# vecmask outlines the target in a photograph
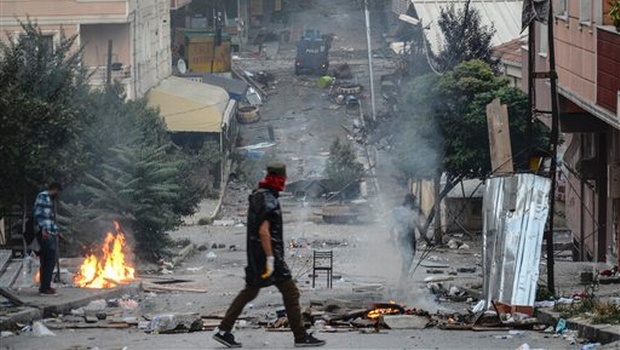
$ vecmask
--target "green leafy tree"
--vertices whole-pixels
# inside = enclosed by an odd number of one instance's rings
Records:
[[[66,207],[71,214],[71,225],[76,232],[89,232],[88,226],[95,222],[100,225],[87,239],[95,240],[102,227],[109,225],[112,220],[118,220],[133,231],[139,254],[148,259],[159,257],[169,242],[167,231],[174,229],[181,223],[182,216],[193,214],[210,188],[208,173],[219,158],[213,145],[207,145],[197,152],[181,149],[173,144],[167,134],[165,124],[158,111],[147,107],[145,100],[125,101],[118,87],[113,86],[99,92],[93,92],[88,107],[93,111],[89,118],[89,123],[80,136],[89,156],[88,175],[67,195],[69,203]]]
[[[509,81],[500,76],[496,76],[489,65],[479,59],[462,63],[442,76],[426,75],[413,80],[404,101],[403,110],[413,111],[402,123],[400,137],[397,143],[397,165],[406,177],[416,179],[435,179],[442,174],[447,175],[447,181],[436,199],[437,203],[459,182],[465,178],[479,178],[488,176],[492,171],[490,157],[486,111],[486,105],[496,98],[500,98],[501,103],[508,105],[513,161],[517,170],[527,170],[527,155],[531,152],[545,150],[548,145],[548,134],[543,125],[535,124],[533,130],[533,142],[529,145],[525,139],[527,108],[527,98],[519,89],[509,86]],[[430,225],[434,212],[428,216],[426,228]]]
[[[327,161],[325,171],[325,176],[333,182],[335,190],[345,197],[356,195],[359,193],[359,183],[364,173],[364,168],[362,164],[355,159],[357,159],[354,148],[350,143],[343,142],[338,137],[332,144],[330,148],[330,154]]]
[[[179,174],[179,163],[170,160],[165,146],[161,147],[133,145],[111,149],[114,156],[102,166],[102,173],[99,177],[88,174],[80,189],[89,197],[86,202],[67,206],[76,214],[74,218],[76,222],[92,222],[109,223],[116,219],[124,226],[132,229],[137,245],[135,250],[138,255],[147,259],[157,258],[170,241],[166,231],[176,228],[180,223],[180,215],[174,211],[174,206],[181,196],[180,187],[176,181]]]
[[[81,146],[77,140],[77,135],[82,125],[81,115],[83,111],[81,102],[88,90],[86,83],[87,76],[80,66],[82,52],[75,46],[76,36],[68,37],[61,30],[59,42],[52,48],[34,23],[22,23],[22,33],[18,36],[9,35],[7,43],[0,42],[0,133],[0,158],[3,162],[3,169],[0,173],[0,210],[11,210],[17,203],[21,203],[24,211],[41,185],[53,180],[65,183],[72,182],[81,172],[83,163]]]

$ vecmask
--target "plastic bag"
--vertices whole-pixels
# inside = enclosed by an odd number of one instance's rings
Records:
[[[56,334],[49,330],[43,323],[39,321],[35,321],[32,327],[33,335],[38,337],[47,336],[55,336]]]
[[[31,253],[31,254],[24,257],[22,264],[22,277],[21,281],[20,288],[30,288],[39,284],[39,261],[34,252]]]

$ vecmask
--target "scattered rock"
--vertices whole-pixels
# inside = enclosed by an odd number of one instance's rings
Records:
[[[382,317],[383,323],[391,329],[424,329],[429,322],[428,318],[422,316],[412,315],[386,315]]]
[[[452,239],[450,240],[449,240],[448,244],[447,244],[450,249],[458,249],[459,247],[459,245],[456,240]]]
[[[87,312],[90,311],[96,312],[100,311],[104,311],[107,306],[107,301],[103,299],[97,299],[99,300],[94,300],[84,307],[83,310]]]
[[[460,294],[460,291],[458,287],[453,286],[449,288],[448,295],[451,296],[456,296]]]
[[[155,333],[167,333],[190,332],[202,330],[203,325],[202,323],[202,319],[198,313],[176,313],[174,314],[164,314],[153,317],[148,326],[148,330]]]

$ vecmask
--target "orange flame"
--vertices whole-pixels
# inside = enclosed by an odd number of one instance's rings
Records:
[[[399,309],[397,308],[376,308],[374,309],[369,311],[367,315],[368,319],[374,319],[378,318],[383,315],[390,315],[399,314],[401,313]]]
[[[102,247],[102,255],[100,260],[93,254],[87,256],[80,267],[80,271],[74,276],[74,283],[80,287],[93,288],[111,288],[120,283],[129,282],[134,279],[134,268],[126,262],[126,255],[124,251],[126,250],[125,236],[118,222],[114,222],[116,233],[108,232]]]
[[[394,315],[401,314],[402,310],[397,306],[396,307],[397,303],[393,300],[389,300],[389,304],[395,306],[393,307],[376,307],[368,312],[367,314],[367,318],[375,320],[383,315]]]

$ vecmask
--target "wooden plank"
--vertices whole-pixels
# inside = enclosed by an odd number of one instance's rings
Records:
[[[145,282],[142,286],[144,291],[163,292],[175,292],[173,291],[182,292],[205,293],[208,291],[206,289],[189,287],[177,286],[170,285],[166,286],[158,285],[151,283]]]
[[[47,323],[46,326],[50,329],[60,330],[61,329],[122,329],[131,328],[132,326],[128,324],[124,323],[57,323]]]
[[[492,168],[494,174],[510,174],[514,173],[512,154],[510,139],[510,132],[507,106],[500,103],[500,99],[496,98],[486,108],[488,127],[490,149]]]
[[[17,306],[21,306],[25,304],[25,303],[12,293],[6,288],[2,287],[0,287],[0,295],[1,295],[10,301]]]
[[[0,286],[4,287],[9,288],[16,282],[21,273],[23,264],[21,259],[11,259],[7,265],[4,272],[0,274]]]
[[[12,255],[12,251],[3,249],[1,250],[0,251],[0,274],[5,271],[5,270],[11,259]]]

